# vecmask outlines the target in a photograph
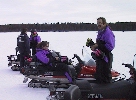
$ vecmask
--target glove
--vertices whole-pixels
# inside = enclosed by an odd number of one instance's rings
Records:
[[[60,61],[60,58],[59,57],[55,57],[56,62],[57,61]]]
[[[100,50],[97,49],[91,53],[91,55],[94,60],[103,59],[105,57],[105,53],[104,53]]]
[[[87,47],[94,45],[94,41],[93,43],[92,39],[88,38],[86,44]]]
[[[27,61],[30,62],[32,61],[32,58],[28,58]]]

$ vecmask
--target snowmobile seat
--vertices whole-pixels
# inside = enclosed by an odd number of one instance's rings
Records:
[[[65,100],[78,100],[80,98],[81,94],[81,92],[78,86],[74,85],[72,85],[64,92],[64,96]]]
[[[36,71],[39,73],[37,74],[42,74],[52,76],[64,76],[65,72],[64,71],[60,71],[59,69],[59,71],[47,65],[38,60],[36,56],[35,55],[31,57],[33,59],[29,62],[27,62],[26,70],[32,71],[31,72]],[[68,65],[70,72],[71,70],[72,76],[76,76],[76,72],[73,66],[71,65],[66,64],[68,63],[67,60],[68,62],[67,58],[68,59],[67,57],[63,56],[63,58],[62,62],[56,62],[52,64],[59,63],[63,63],[67,65]]]
[[[74,65],[68,65],[68,67],[73,77],[74,75],[76,78],[77,74],[76,69],[72,66]]]
[[[88,97],[85,95],[89,94],[87,95],[91,94],[93,89],[89,82],[86,80],[76,80],[76,85],[71,85],[64,93],[64,99],[67,100],[80,100],[78,99],[84,100],[88,100]]]
[[[27,68],[26,66],[26,70],[28,70],[32,72],[37,71],[39,76],[40,73],[40,75],[44,75],[42,74],[49,76],[64,76],[65,72],[64,71],[60,71],[59,69],[59,71],[51,68],[50,66],[46,66],[39,62],[31,62]],[[69,69],[71,72],[72,76],[76,76],[76,72],[73,66],[72,65],[68,65]]]

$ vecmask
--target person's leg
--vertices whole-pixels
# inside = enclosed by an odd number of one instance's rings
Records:
[[[102,76],[103,78],[102,74],[103,68],[102,70],[102,65],[103,65],[101,60],[97,60],[96,63],[96,72],[94,76],[95,76],[97,82],[100,83],[102,82]]]
[[[111,69],[109,65],[109,63],[104,62],[103,65],[104,65],[103,70],[104,79],[103,80],[104,82],[109,83],[111,81],[112,77],[111,73]]]
[[[111,70],[112,66],[113,59],[113,55],[114,54],[110,53],[106,56],[108,56],[108,64],[107,62],[103,62],[105,66],[103,69],[104,69],[104,75],[106,79],[105,80],[106,82],[110,82],[112,78]]]
[[[59,71],[64,71],[66,73],[64,73],[67,78],[71,84],[73,81],[74,76],[72,76],[72,74],[69,68],[67,67],[69,66],[63,63],[58,63],[60,64],[56,64],[58,65],[54,68]]]
[[[73,81],[73,80],[69,73],[67,72],[65,72],[65,75],[71,84]]]
[[[36,53],[36,47],[33,51],[33,55],[37,54]]]
[[[20,61],[20,54],[18,54],[17,57],[17,61]]]
[[[24,74],[23,73],[24,71],[25,61],[24,56],[25,58],[24,54],[20,54],[20,68],[19,69],[20,73]]]
[[[20,54],[20,68],[23,68],[24,66],[24,54]]]
[[[32,55],[36,54],[35,53],[35,49],[33,47],[32,49]]]

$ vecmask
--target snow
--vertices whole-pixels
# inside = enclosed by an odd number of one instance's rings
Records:
[[[48,97],[49,92],[47,88],[31,88],[27,87],[27,84],[29,83],[23,83],[24,76],[17,71],[16,72],[11,70],[9,66],[8,68],[8,63],[7,56],[13,54],[15,54],[16,40],[17,36],[21,33],[17,32],[8,32],[4,33],[0,33],[1,38],[0,43],[0,54],[1,52],[0,61],[1,61],[0,68],[0,100],[46,100],[47,95]],[[72,59],[73,55],[73,54],[77,54],[80,56],[82,56],[82,47],[85,46],[86,40],[88,38],[92,38],[94,42],[97,34],[97,32],[95,31],[86,31],[84,32],[38,32],[41,37],[42,41],[46,41],[45,40],[50,42],[50,49],[52,49],[61,53],[61,55],[65,55]],[[113,67],[113,69],[121,73],[123,73],[129,77],[128,71],[130,71],[128,69],[123,66],[122,67],[122,63],[128,63],[132,64],[134,54],[136,53],[136,43],[135,45],[136,37],[136,33],[135,31],[131,32],[130,31],[124,32],[118,31],[114,31],[114,32],[116,39],[116,46],[114,50],[112,52],[114,56]],[[86,48],[89,54],[92,51],[88,48]],[[30,35],[30,32],[28,32],[28,35]]]

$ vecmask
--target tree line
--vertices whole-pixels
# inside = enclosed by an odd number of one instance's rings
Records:
[[[49,24],[45,23],[41,24],[37,23],[31,24],[27,23],[29,24],[10,24],[0,25],[0,32],[20,32],[22,28],[27,28],[28,30],[28,31],[32,29],[37,29],[37,31],[42,32],[51,32],[49,31],[57,32],[61,32],[76,31],[95,31],[99,30],[97,28],[97,24],[91,23],[75,23],[67,22],[69,23],[64,22],[66,23],[62,23],[56,22],[58,23],[51,23]],[[114,32],[115,31],[136,31],[136,22],[117,22],[115,23],[108,23],[108,24]]]

